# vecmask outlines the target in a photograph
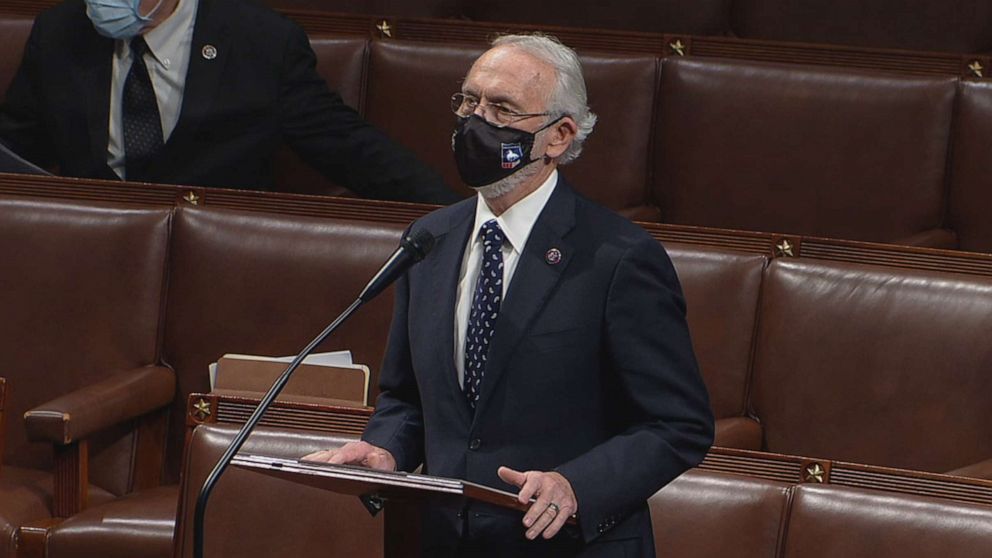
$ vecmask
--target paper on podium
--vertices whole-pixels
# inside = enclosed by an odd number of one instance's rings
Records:
[[[506,508],[526,512],[530,504],[521,504],[515,494],[466,481],[411,473],[375,470],[362,467],[317,463],[255,455],[236,455],[231,462],[234,466],[321,489],[360,497],[373,513],[381,508],[383,500],[395,499],[401,500],[436,499],[461,503],[468,501],[479,501]],[[573,516],[568,523],[576,523]]]

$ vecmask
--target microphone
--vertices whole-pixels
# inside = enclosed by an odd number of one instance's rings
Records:
[[[364,304],[379,294],[403,274],[410,267],[424,258],[432,249],[435,241],[434,237],[428,230],[420,229],[404,237],[399,246],[372,279],[358,297]]]
[[[305,358],[361,306],[375,297],[416,263],[423,259],[433,247],[436,238],[428,231],[419,229],[405,236],[396,251],[392,254],[354,302],[298,354],[262,398],[258,406],[234,438],[205,481],[198,496],[195,509],[193,526],[194,534],[193,549],[195,558],[203,558],[204,519],[207,503],[214,486],[235,455],[240,449],[265,412],[288,382],[291,376]]]

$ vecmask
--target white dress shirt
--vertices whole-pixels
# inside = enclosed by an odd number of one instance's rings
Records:
[[[180,0],[172,15],[157,26],[143,34],[150,53],[145,59],[158,104],[163,132],[163,140],[167,142],[179,120],[191,50],[194,24],[199,0]],[[125,161],[122,108],[123,88],[132,63],[129,40],[117,40],[115,45],[110,96],[108,159],[108,164],[120,178],[125,178]]]
[[[476,214],[472,232],[466,247],[459,275],[455,311],[455,331],[454,356],[459,385],[463,386],[464,374],[465,340],[473,296],[480,270],[483,253],[482,241],[479,233],[481,228],[487,222],[495,218],[507,239],[502,248],[504,263],[503,298],[504,303],[513,274],[526,243],[536,221],[552,194],[557,183],[558,174],[556,169],[539,188],[513,205],[498,217],[494,215],[481,195],[477,195]]]

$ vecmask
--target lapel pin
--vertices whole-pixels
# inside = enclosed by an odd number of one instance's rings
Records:
[[[546,252],[545,256],[545,260],[547,264],[552,265],[556,265],[561,262],[562,254],[560,250],[556,248],[551,248]]]
[[[208,44],[202,48],[201,54],[203,58],[207,60],[212,60],[216,58],[218,53],[217,49],[214,45]]]

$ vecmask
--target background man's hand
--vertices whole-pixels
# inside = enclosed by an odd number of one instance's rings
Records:
[[[570,516],[578,512],[578,505],[572,488],[569,481],[559,473],[535,471],[520,472],[506,467],[500,467],[497,472],[499,477],[504,481],[519,487],[518,500],[523,504],[530,502],[531,498],[536,496],[536,500],[530,507],[523,519],[523,524],[527,528],[526,537],[532,540],[541,535],[546,539],[550,539],[556,535]]]
[[[323,462],[333,464],[358,465],[380,470],[395,471],[397,467],[396,461],[390,452],[382,448],[374,446],[363,441],[347,443],[339,448],[319,451],[304,456],[302,460],[306,461]]]

